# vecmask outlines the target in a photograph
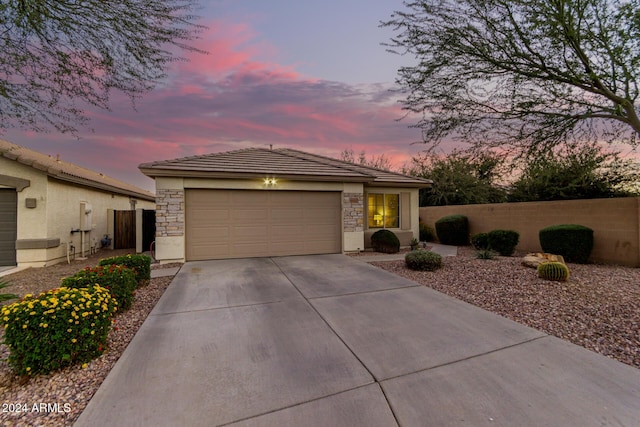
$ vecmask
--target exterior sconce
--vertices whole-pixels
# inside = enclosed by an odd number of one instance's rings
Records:
[[[265,178],[264,181],[264,185],[267,186],[274,186],[277,184],[277,180],[274,178]]]

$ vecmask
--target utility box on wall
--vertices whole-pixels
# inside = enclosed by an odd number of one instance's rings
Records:
[[[92,205],[87,202],[80,202],[80,222],[79,229],[82,231],[92,231]]]

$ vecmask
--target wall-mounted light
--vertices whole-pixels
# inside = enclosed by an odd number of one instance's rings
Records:
[[[274,178],[264,178],[264,184],[267,186],[274,186],[277,184],[277,180]]]

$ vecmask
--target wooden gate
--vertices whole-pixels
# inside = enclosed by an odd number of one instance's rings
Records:
[[[136,210],[128,210],[126,211],[114,211],[114,249],[127,249],[136,248]]]

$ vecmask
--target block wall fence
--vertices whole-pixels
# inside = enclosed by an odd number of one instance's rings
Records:
[[[443,216],[455,214],[468,216],[471,235],[496,229],[508,229],[517,231],[520,235],[520,240],[516,249],[529,252],[540,252],[539,230],[550,225],[563,224],[579,224],[594,229],[594,247],[590,258],[592,262],[640,267],[640,197],[559,201],[448,206],[420,207],[420,219],[435,230],[435,222]]]

